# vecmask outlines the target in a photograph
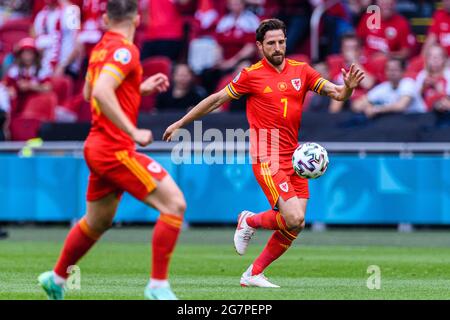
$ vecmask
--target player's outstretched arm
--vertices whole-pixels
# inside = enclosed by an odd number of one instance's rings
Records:
[[[362,71],[353,64],[350,67],[349,71],[345,71],[345,69],[341,70],[343,75],[344,85],[337,85],[332,83],[328,81],[325,83],[323,88],[321,92],[322,95],[326,95],[335,100],[340,101],[344,101],[351,97],[353,91],[360,83],[364,78],[364,72]]]
[[[140,87],[140,91],[142,96],[146,96],[150,95],[154,93],[159,93],[166,92],[168,89],[170,85],[169,80],[167,76],[161,73],[158,73],[148,78],[143,82],[142,83]]]
[[[227,93],[226,89],[222,89],[222,90],[216,93],[211,95],[203,100],[192,109],[181,119],[169,126],[166,130],[163,136],[163,140],[167,141],[171,141],[172,137],[176,130],[204,116],[213,111],[225,103],[231,101],[232,98]]]
[[[152,134],[150,130],[140,129],[136,128],[135,126],[123,111],[121,107],[115,92],[119,84],[113,77],[106,73],[101,73],[92,90],[92,96],[97,102],[102,113],[120,129],[126,133],[137,143],[142,146],[150,144],[153,140]]]

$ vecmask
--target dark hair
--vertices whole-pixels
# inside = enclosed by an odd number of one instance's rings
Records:
[[[262,43],[264,39],[265,35],[268,31],[277,30],[282,30],[285,36],[286,36],[287,32],[285,23],[283,21],[273,18],[275,19],[269,19],[263,20],[256,31],[256,39],[257,41]]]
[[[138,4],[137,0],[108,0],[107,7],[107,14],[110,19],[117,22],[121,22],[126,20],[131,19],[138,13]]]
[[[357,41],[360,46],[362,45],[361,40],[356,34],[352,32],[350,32],[343,34],[341,37],[341,43],[342,45],[344,41],[349,40],[353,40]]]
[[[392,57],[390,58],[386,61],[386,65],[387,67],[387,63],[391,62],[395,62],[399,63],[402,70],[405,70],[406,68],[406,61],[403,59]]]

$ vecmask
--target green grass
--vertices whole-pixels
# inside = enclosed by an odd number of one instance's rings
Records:
[[[270,233],[259,231],[246,256],[240,257],[234,251],[231,241],[234,229],[190,229],[183,232],[173,259],[171,270],[171,285],[180,299],[383,299],[450,299],[450,234],[446,232],[428,232],[398,233],[394,231],[349,231],[304,232],[290,250],[267,270],[266,275],[275,283],[281,285],[282,289],[240,288],[239,283],[240,276],[263,247]],[[81,271],[81,290],[68,291],[67,299],[142,299],[149,272],[151,228],[116,228],[110,231],[79,264]],[[60,228],[16,228],[9,228],[11,238],[0,241],[0,299],[46,299],[37,284],[37,277],[41,272],[51,269],[58,255],[68,229]],[[369,290],[366,285],[368,265],[378,265],[381,269],[381,290]]]

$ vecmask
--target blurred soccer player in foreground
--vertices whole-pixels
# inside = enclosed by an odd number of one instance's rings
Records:
[[[298,145],[298,137],[304,98],[309,90],[342,102],[349,98],[353,91],[364,78],[364,73],[352,64],[348,71],[342,69],[344,85],[338,86],[322,78],[319,73],[305,63],[285,58],[286,48],[286,26],[281,20],[271,19],[262,22],[256,32],[257,45],[264,58],[253,66],[243,69],[227,87],[203,100],[184,117],[167,128],[163,138],[169,142],[178,129],[211,112],[232,99],[237,99],[247,94],[247,115],[251,130],[250,139],[253,170],[256,178],[273,208],[267,211],[257,214],[244,210],[239,216],[234,241],[235,248],[238,254],[243,255],[257,228],[275,230],[262,253],[243,274],[240,281],[241,286],[278,287],[267,280],[263,272],[272,262],[280,257],[290,246],[304,226],[307,201],[309,197],[308,181],[295,174],[291,161],[293,153]]]
[[[169,82],[165,75],[157,74],[142,82],[142,70],[138,48],[132,43],[136,29],[140,22],[137,0],[108,0],[107,13],[104,17],[108,30],[91,54],[84,92],[85,98],[91,102],[93,117],[91,130],[84,147],[84,156],[90,171],[89,183],[87,193],[87,212],[78,224],[69,232],[60,256],[53,270],[39,275],[39,282],[50,299],[64,299],[64,285],[68,276],[68,268],[76,264],[111,226],[122,194],[124,190],[146,204],[158,210],[160,215],[153,232],[152,249],[152,268],[150,281],[145,289],[145,297],[149,299],[177,299],[168,284],[168,267],[181,227],[186,205],[183,194],[170,176],[156,161],[135,151],[135,143],[145,147],[153,141],[151,130],[136,128],[141,95],[148,95],[157,91],[162,92],[168,90]]]

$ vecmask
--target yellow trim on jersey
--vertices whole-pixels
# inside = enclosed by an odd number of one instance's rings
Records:
[[[259,69],[264,66],[262,63],[262,61],[260,61],[255,64],[249,67],[245,68],[246,71],[249,72]]]
[[[229,83],[226,88],[226,90],[229,96],[234,99],[239,99],[241,96],[236,90],[232,84],[233,83]]]
[[[287,59],[288,63],[293,66],[297,66],[305,64],[305,62],[302,62],[290,59]]]
[[[322,83],[319,87],[317,93],[320,94],[323,87],[328,81],[329,83],[329,81],[324,79],[324,81]]]
[[[101,73],[107,74],[111,76],[120,84],[121,84],[123,80],[118,77],[117,74],[116,74],[110,70],[106,69],[103,69]]]
[[[234,95],[231,91],[229,87],[229,86],[228,84],[225,88],[226,91],[230,98],[231,97],[233,99],[238,100],[239,98],[239,97]]]
[[[117,159],[123,164],[132,172],[147,189],[148,193],[152,191],[156,188],[156,184],[153,179],[153,178],[138,161],[134,158],[130,158],[127,151],[120,151],[115,153]]]
[[[120,78],[125,79],[126,77],[124,73],[120,68],[113,64],[109,63],[108,63],[104,65],[103,69],[107,68],[113,70],[111,71],[115,71],[118,74]]]
[[[261,163],[261,168],[264,180],[265,181],[267,186],[268,186],[274,200],[274,204],[276,204],[278,200],[279,196],[279,194],[276,188],[272,178],[270,170],[267,163]]]
[[[315,89],[318,83],[322,78],[318,78],[314,84],[312,88],[313,88],[313,91],[315,91]]]
[[[320,94],[321,91],[324,85],[325,84],[329,81],[323,78],[319,78],[315,83],[313,87],[313,91],[319,94]]]

